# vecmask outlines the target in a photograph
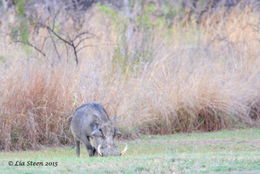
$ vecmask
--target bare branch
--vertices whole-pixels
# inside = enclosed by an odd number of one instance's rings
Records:
[[[76,45],[77,48],[83,41],[84,41],[88,39],[91,39],[93,37],[86,37],[81,39],[80,39]]]
[[[50,35],[51,40],[54,47],[54,49],[59,59],[60,61],[61,59],[61,58],[60,54],[58,50],[54,39],[50,33],[49,29],[48,31]]]
[[[95,45],[86,45],[82,46],[82,47],[77,49],[77,52],[79,52],[83,49],[87,47],[95,47]]]
[[[54,31],[54,29],[53,29],[48,26],[44,24],[41,24],[41,25],[55,35],[56,37],[64,42],[69,45],[72,46],[72,43],[69,41],[60,36],[59,34]]]
[[[41,50],[39,48],[32,44],[28,41],[26,41],[16,40],[15,42],[24,44],[25,45],[29,46],[33,48],[37,51],[43,56],[46,57],[46,54]]]
[[[72,44],[73,50],[75,57],[76,64],[78,65],[78,61],[79,63],[78,58],[78,54],[75,46],[73,42]]]
[[[64,45],[69,45],[73,50],[73,51],[75,58],[75,59],[77,66],[79,62],[78,53],[81,49],[85,48],[87,46],[84,46],[79,49],[78,48],[82,43],[82,42],[86,40],[94,37],[95,35],[87,31],[83,32],[82,32],[78,34],[72,39],[68,36],[67,37],[68,39],[63,38],[63,37],[54,30],[55,20],[55,18],[54,17],[53,25],[52,29],[50,26],[43,24],[38,24],[40,25],[48,30],[48,32],[50,35],[52,34],[60,40],[66,44]],[[60,60],[60,55],[57,47],[53,38],[51,37],[54,48]]]

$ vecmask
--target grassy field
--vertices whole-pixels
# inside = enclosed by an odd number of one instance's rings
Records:
[[[37,151],[7,152],[0,153],[0,170],[2,174],[7,174],[19,173],[24,174],[39,173],[93,173],[97,174],[104,173],[122,173],[126,174],[143,173],[194,173],[242,173],[247,174],[255,173],[260,173],[260,129],[244,129],[242,130],[234,130],[230,131],[226,130],[212,133],[202,133],[180,134],[161,136],[144,136],[138,139],[132,140],[128,140],[129,150],[125,156],[121,157],[97,157],[89,158],[85,149],[81,150],[83,154],[80,159],[76,157],[75,150],[70,147],[56,148]],[[15,166],[10,167],[7,162],[12,161],[14,165],[17,160],[20,165],[24,162],[25,166]],[[57,167],[44,166],[47,162],[57,162]],[[27,166],[27,164],[31,164],[31,162],[43,162],[38,166]],[[123,148],[125,142],[119,141],[119,148]]]

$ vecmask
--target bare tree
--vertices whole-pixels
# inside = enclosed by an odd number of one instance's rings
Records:
[[[33,29],[38,31],[41,29],[46,29],[48,34],[43,41],[42,46],[38,46],[40,41],[37,41],[37,45],[33,43],[33,39],[29,39],[25,41],[18,37],[15,41],[31,47],[42,55],[42,56],[47,57],[47,55],[44,48],[47,40],[48,40],[52,43],[53,47],[52,47],[56,54],[56,55],[60,61],[62,57],[59,49],[61,44],[60,43],[64,44],[67,50],[67,57],[69,57],[69,49],[71,49],[77,66],[79,62],[79,57],[78,55],[80,51],[90,45],[84,45],[85,41],[96,36],[94,34],[86,30],[76,30],[72,33],[63,32],[56,27],[60,25],[64,26],[63,20],[67,20],[66,14],[68,13],[63,5],[57,0],[52,1],[44,0],[44,4],[36,3],[28,4],[27,7],[28,12],[25,13],[27,18],[33,26],[29,26],[37,29]],[[34,37],[37,37],[37,31]],[[41,12],[38,14],[39,8]]]

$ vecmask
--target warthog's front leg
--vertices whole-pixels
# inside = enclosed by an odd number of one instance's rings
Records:
[[[85,137],[82,139],[82,140],[88,152],[90,157],[94,156],[95,155],[95,151],[96,151],[94,147],[90,144],[89,138]]]

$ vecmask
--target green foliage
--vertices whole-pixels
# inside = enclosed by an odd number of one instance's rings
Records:
[[[17,11],[18,16],[24,16],[25,14],[25,0],[15,0],[15,3]]]
[[[20,20],[20,24],[18,29],[19,29],[20,34],[20,38],[22,41],[26,43],[27,41],[28,43],[29,37],[29,27],[28,22],[27,20],[23,18],[23,19]]]
[[[98,6],[99,10],[103,11],[105,15],[109,17],[112,20],[114,29],[118,34],[117,46],[114,51],[113,60],[112,58],[113,64],[115,69],[119,69],[121,72],[125,73],[129,71],[133,71],[137,65],[138,66],[141,63],[152,60],[151,54],[152,50],[149,50],[149,39],[151,36],[147,34],[143,37],[142,44],[143,42],[142,48],[138,48],[138,50],[130,50],[129,48],[131,43],[129,41],[127,37],[129,28],[133,27],[135,31],[132,33],[141,32],[146,33],[151,33],[152,30],[159,26],[163,26],[164,25],[161,19],[154,21],[151,18],[152,12],[153,14],[156,9],[155,5],[151,5],[146,7],[142,13],[136,17],[133,22],[127,15],[125,17],[123,13],[117,13],[109,7],[105,6]],[[133,9],[133,1],[131,1],[131,6]]]
[[[153,58],[153,49],[151,45],[152,39],[152,34],[154,30],[159,29],[163,29],[171,26],[173,22],[174,17],[178,14],[181,9],[179,7],[172,7],[169,2],[166,2],[167,6],[163,6],[160,10],[161,15],[157,15],[158,8],[154,0],[145,1],[139,0],[141,1],[130,1],[130,8],[132,8],[130,11],[134,10],[135,4],[133,3],[139,3],[139,5],[143,4],[144,5],[141,12],[138,12],[138,15],[134,19],[130,19],[130,17],[123,13],[124,12],[120,13],[114,9],[108,6],[102,5],[98,5],[97,8],[107,17],[111,19],[113,26],[114,30],[118,33],[117,45],[114,51],[113,59],[113,63],[114,67],[124,73],[130,71],[134,70],[139,64],[151,61]],[[127,32],[131,24],[135,31],[132,33],[144,33],[141,40],[141,47],[135,49],[137,50],[130,50],[130,43],[127,37],[128,33]]]
[[[137,12],[138,15],[131,19],[131,17],[123,13],[119,13],[115,10],[110,7],[106,6],[99,5],[98,8],[107,17],[111,19],[114,29],[118,34],[117,46],[114,51],[113,60],[114,67],[124,73],[130,71],[136,70],[136,68],[139,65],[153,60],[152,34],[152,33],[158,29],[163,29],[168,28],[170,34],[171,27],[176,16],[184,10],[178,5],[173,7],[170,3],[165,1],[165,5],[159,9],[154,0],[145,1],[145,2],[141,1],[130,1],[130,8],[132,8],[130,11],[134,10],[135,4],[133,3],[139,3],[139,5],[143,5],[142,11]],[[128,39],[129,35],[128,31],[130,26],[134,30],[132,36],[130,33],[130,41],[135,33],[143,33],[140,40],[140,47],[131,46],[131,44]],[[134,47],[135,50],[130,50],[130,46],[132,48]]]
[[[97,9],[102,12],[104,13],[104,15],[114,20],[118,17],[118,12],[117,11],[113,9],[108,6],[102,5],[97,5]]]
[[[124,55],[121,47],[120,46],[119,44],[114,50],[114,52],[112,60],[114,66],[114,70],[116,69],[120,69],[122,73],[123,72],[126,72],[128,68],[127,66],[127,62],[128,58],[127,55]]]
[[[25,13],[25,8],[26,4],[25,0],[17,0],[15,1],[16,11],[16,20],[17,24],[13,26],[11,26],[11,36],[13,40],[17,41],[17,40],[23,43],[23,47],[26,53],[28,54],[31,52],[30,47],[26,45],[29,41],[30,32],[29,29],[30,25],[29,24],[29,19],[26,18]]]
[[[5,60],[6,60],[4,56],[0,55],[0,62],[5,62]]]
[[[138,15],[135,21],[136,25],[138,25],[141,29],[145,30],[149,30],[155,28],[160,28],[164,27],[164,20],[163,22],[162,18],[158,17],[155,16],[155,12],[158,10],[156,6],[153,4],[147,4],[149,5],[145,5],[143,10],[139,16]]]

